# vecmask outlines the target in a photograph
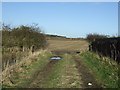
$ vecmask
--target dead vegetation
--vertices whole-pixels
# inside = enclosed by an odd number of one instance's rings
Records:
[[[43,50],[40,50],[42,51],[35,52],[34,54],[31,54],[27,57],[22,60],[20,61],[22,62],[18,62],[13,65],[6,68],[5,69],[2,73],[2,75],[1,73],[2,77],[1,81],[2,79],[2,84],[5,85],[15,86],[16,84],[14,82],[14,78],[13,80],[14,76],[17,77],[18,73],[22,73],[26,72],[27,73],[24,68],[28,68],[27,67],[32,65],[33,62],[36,62],[34,61],[39,59],[36,59],[39,54],[43,56],[45,55],[43,54],[47,51]]]

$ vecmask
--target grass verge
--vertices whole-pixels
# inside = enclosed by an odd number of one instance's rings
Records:
[[[46,52],[41,52],[41,53],[26,60],[21,63],[18,64],[20,65],[17,65],[10,70],[8,71],[10,72],[12,71],[11,75],[10,73],[8,73],[10,77],[8,78],[10,79],[5,79],[9,81],[3,82],[3,83],[2,87],[5,88],[16,88],[29,87],[28,84],[31,80],[32,81],[33,78],[32,78],[35,73],[39,70],[43,68],[49,61],[48,57],[49,58],[51,55],[52,57],[52,53],[48,51],[44,51]],[[12,81],[12,84],[8,82],[11,81]]]
[[[114,61],[109,58],[105,57],[100,58],[99,55],[93,52],[83,52],[85,53],[81,53],[80,56],[82,56],[82,60],[85,65],[91,70],[92,70],[96,78],[98,78],[99,81],[103,84],[105,88],[118,88],[118,64]]]

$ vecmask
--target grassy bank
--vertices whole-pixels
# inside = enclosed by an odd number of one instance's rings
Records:
[[[12,65],[16,63],[17,62],[19,62],[24,58],[29,56],[30,52],[31,51],[27,50],[23,52],[22,52],[18,50],[17,51],[18,47],[17,49],[15,48],[14,47],[14,51],[11,52],[9,49],[11,48],[7,49],[9,48],[5,48],[3,49],[2,50],[2,70],[5,70],[7,67]]]
[[[49,61],[48,57],[49,58],[52,54],[51,52],[46,51],[42,51],[40,52],[37,54],[38,53],[34,53],[34,55],[30,57],[25,60],[24,60],[17,64],[12,67],[11,67],[5,71],[3,73],[3,88],[8,88],[8,87],[12,88],[16,88],[29,87],[28,84],[31,80],[32,82],[32,79],[36,79],[34,78],[36,77],[32,78],[35,73],[39,71],[37,70],[41,70]]]
[[[98,80],[103,84],[105,88],[118,88],[118,67],[117,63],[109,58],[105,57],[100,58],[98,55],[98,54],[91,52],[86,52],[79,55],[82,56],[82,60],[85,65],[91,70],[93,71],[93,73]]]

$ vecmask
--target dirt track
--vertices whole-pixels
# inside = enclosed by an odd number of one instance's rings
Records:
[[[57,53],[55,54],[61,55],[66,53],[72,55],[75,61],[76,61],[76,65],[78,65],[76,67],[78,70],[81,76],[80,76],[82,79],[83,84],[81,85],[83,89],[84,88],[102,88],[102,84],[99,83],[95,78],[92,72],[83,64],[80,56],[78,55],[77,54],[75,51],[53,51],[53,53]],[[88,85],[88,83],[92,83],[92,85]]]
[[[59,44],[59,43],[63,43],[63,41],[57,41],[57,44],[56,41],[50,41],[49,43],[50,43],[50,45],[49,48],[48,48],[51,52],[54,53],[55,55],[60,56],[62,57],[64,54],[66,54],[66,53],[72,56],[74,61],[75,60],[76,63],[76,69],[78,70],[80,76],[78,77],[81,78],[82,81],[82,84],[80,85],[82,88],[101,88],[101,84],[97,82],[97,81],[94,76],[93,73],[91,73],[91,71],[86,66],[84,66],[84,64],[82,63],[81,57],[78,54],[77,52],[79,52],[79,53],[81,52],[80,50],[83,50],[83,51],[86,50],[86,48],[87,48],[88,44],[85,43],[85,41],[82,41],[81,43],[79,43],[79,41],[76,42],[77,46],[79,46],[79,44],[81,44],[82,45],[82,42],[83,42],[83,46],[81,46],[79,49],[77,48],[73,48],[76,47],[75,44],[73,41],[70,41],[67,43],[64,41],[66,43],[66,45],[69,45],[71,43],[71,45],[70,46],[65,46],[65,47],[63,47],[64,45],[63,44]],[[30,88],[44,88],[44,85],[46,84],[46,79],[50,75],[50,72],[52,72],[53,67],[54,68],[54,66],[56,63],[59,63],[59,60],[57,61],[56,60],[50,61],[48,64],[42,68],[42,70],[39,71],[34,74],[33,78],[32,78],[32,81],[31,81],[28,84]],[[91,83],[92,85],[88,85],[88,83]],[[67,47],[69,47],[70,49],[67,48]],[[63,49],[60,49],[60,47]],[[58,43],[58,42],[60,42]],[[53,44],[51,45],[51,44]],[[83,48],[83,47],[85,47]],[[51,42],[51,43],[50,42]],[[66,47],[66,48],[65,47]],[[71,48],[70,47],[71,47]],[[49,58],[48,59],[49,59]],[[51,82],[52,83],[52,82]]]
[[[82,62],[80,56],[73,56],[75,61],[76,61],[77,67],[76,67],[79,71],[79,72],[81,75],[83,83],[82,86],[84,88],[102,88],[102,86],[95,78],[93,74]],[[92,85],[88,85],[88,83],[92,83]]]
[[[54,64],[58,62],[59,61],[52,61],[54,62],[49,62],[43,69],[39,71],[35,74],[34,73],[33,80],[32,82],[29,82],[30,88],[44,88],[44,84],[43,80],[44,82],[46,78],[52,70],[53,67],[54,69]],[[37,79],[34,79],[35,78]]]
[[[73,58],[74,56],[74,60],[76,61],[76,67],[78,70],[80,75],[80,79],[81,78],[83,83],[81,84],[82,88],[101,88],[101,84],[97,82],[93,75],[89,69],[85,67],[81,60],[80,56],[79,56],[74,52],[68,52],[62,51],[64,52],[58,51],[53,51],[53,53],[55,53],[57,55],[61,56],[66,53],[68,54],[73,53],[71,54]],[[41,70],[34,74],[33,78],[32,80],[34,81],[29,82],[30,89],[31,88],[44,88],[44,86],[45,82],[44,82],[49,75],[52,70],[53,67],[54,69],[54,65],[57,63],[59,63],[59,60],[55,61],[57,60],[52,60],[54,61],[51,61]],[[88,83],[92,83],[92,85],[88,85]]]

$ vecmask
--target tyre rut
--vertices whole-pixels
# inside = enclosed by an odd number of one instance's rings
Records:
[[[73,55],[75,62],[76,60],[76,66],[77,64],[76,68],[78,68],[78,70],[81,76],[81,78],[83,82],[82,87],[85,88],[102,88],[102,84],[98,82],[95,78],[93,74],[82,62],[80,56],[74,55]],[[92,85],[89,85],[90,84]]]

